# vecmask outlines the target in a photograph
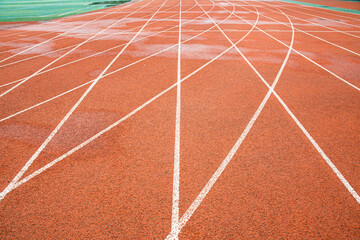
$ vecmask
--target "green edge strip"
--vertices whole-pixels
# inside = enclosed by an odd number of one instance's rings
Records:
[[[36,2],[26,1],[22,3],[25,0],[20,0],[12,2],[8,0],[8,2],[0,2],[0,22],[19,22],[42,21],[46,21],[89,12],[99,10],[118,5],[126,3],[132,0],[108,1],[84,0],[47,0],[43,2]]]
[[[298,1],[290,0],[280,0],[280,1],[292,3],[304,5],[314,7],[326,9],[331,10],[342,12],[356,14],[360,14],[360,10],[349,9],[343,8],[334,7],[322,5],[311,3],[302,2]]]

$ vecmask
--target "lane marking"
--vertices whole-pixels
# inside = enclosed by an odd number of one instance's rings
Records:
[[[84,93],[78,100],[76,103],[61,121],[47,138],[27,162],[10,183],[0,194],[0,201],[2,201],[6,195],[7,195],[28,169],[43,150],[47,145],[53,138],[67,120],[81,103],[83,100],[93,88],[96,84],[125,50],[138,35],[146,26],[163,6],[169,0],[165,0],[159,8],[148,20],[138,32],[128,43],[116,56],[108,65],[96,79]]]
[[[152,0],[152,1],[140,8],[133,12],[134,13],[129,14],[122,18],[116,21],[107,27],[89,38],[78,44],[73,48],[43,67],[38,70],[34,73],[24,79],[18,83],[14,86],[4,92],[0,94],[0,97],[2,97],[15,89],[32,78],[37,75],[44,70],[53,64],[57,62],[80,47],[85,44],[89,41],[97,36],[98,34],[103,32],[111,28],[117,24],[125,18],[135,13],[145,7],[149,4],[155,0]]]
[[[182,0],[180,0],[179,17],[179,26],[178,33],[179,31],[178,43],[177,76],[177,87],[176,110],[175,133],[174,156],[174,163],[173,184],[172,207],[171,230],[171,234],[175,240],[178,240],[179,228],[179,210],[180,192],[179,187],[180,183],[180,134],[181,96],[181,14]]]

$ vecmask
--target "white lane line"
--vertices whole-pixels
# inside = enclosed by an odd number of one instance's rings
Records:
[[[292,51],[293,51],[307,60],[324,70],[335,77],[336,78],[350,86],[359,91],[360,91],[360,88],[349,82],[336,74],[328,69],[324,67],[308,57],[293,48]],[[274,37],[270,34],[260,28],[256,26],[255,28],[281,44],[289,48],[289,46],[278,39]],[[254,25],[252,23],[235,14],[234,16],[244,21],[250,25]]]
[[[51,38],[30,47],[13,55],[1,60],[0,59],[0,63],[1,63],[16,56],[28,51],[37,47],[43,44],[51,41],[57,38],[73,31],[91,23],[109,15],[115,12],[117,10],[113,10],[115,11],[109,13],[105,15],[103,15],[97,18],[85,23],[81,25],[64,32],[64,33],[59,34],[54,37]],[[129,4],[128,6],[130,6]]]
[[[27,108],[15,113],[0,120],[0,122],[7,120],[20,114],[25,112],[42,105],[53,100],[78,89],[95,81],[95,79],[94,79],[67,91],[53,97],[44,101]],[[173,44],[175,45],[166,48],[141,59],[131,63],[127,65],[117,69],[104,75],[103,78],[104,78],[111,75],[116,73],[124,69],[134,65],[150,58],[157,55],[169,50],[177,46],[179,44]],[[185,43],[205,33],[210,31],[211,29],[215,27],[216,26],[213,26],[202,32],[184,41],[181,43]],[[181,24],[183,25],[191,21],[191,20]],[[226,20],[222,20],[220,23],[224,22]],[[211,12],[212,8],[208,11]]]
[[[179,218],[179,213],[180,191],[180,148],[180,128],[181,106],[181,14],[182,0],[180,0],[179,17],[179,28],[178,30],[179,34],[178,41],[178,50],[177,85],[176,111],[175,132],[174,157],[174,163],[173,184],[172,207],[171,230],[171,234],[175,240],[178,240]]]
[[[84,147],[110,130],[129,118],[148,105],[175,87],[178,83],[177,82],[149,100],[122,118],[93,136],[61,156],[57,158],[43,167],[30,174],[26,177],[19,181],[15,184],[9,187],[5,195],[3,197],[1,192],[0,195],[0,202],[8,193],[42,173],[53,166],[72,154],[77,151]],[[233,47],[231,46],[215,57],[182,79],[181,83],[194,75],[205,68],[213,62],[231,50]],[[251,33],[251,28],[248,33],[241,38],[237,43],[241,41]],[[225,21],[232,15],[230,15],[223,21]]]
[[[336,44],[332,42],[328,41],[324,39],[309,33],[308,31],[300,30],[302,29],[295,28],[295,30],[303,33],[310,36],[334,46],[344,50],[358,56],[360,56],[360,54],[351,50]],[[289,24],[279,21],[270,17],[266,16],[263,13],[262,15],[263,17],[274,21],[286,26],[290,27]],[[273,12],[277,12],[274,10],[270,10],[272,9],[264,8]],[[249,10],[247,11],[252,11],[244,7],[242,8]]]
[[[14,86],[10,88],[4,92],[0,94],[0,97],[2,97],[15,89],[32,78],[40,73],[47,68],[60,60],[66,56],[73,52],[80,47],[88,42],[92,39],[96,37],[98,34],[103,32],[111,28],[117,24],[125,18],[135,13],[145,7],[149,4],[155,0],[152,0],[152,1],[142,7],[120,19],[116,21],[104,29],[77,45],[73,48],[43,67],[38,70],[34,73],[24,79],[18,83]]]
[[[302,14],[311,16],[324,19],[328,21],[334,22],[337,23],[346,25],[351,26],[356,28],[360,28],[360,26],[358,25],[356,25],[348,23],[335,20],[329,18],[323,17],[316,15],[308,13],[302,12],[304,11],[299,11],[292,9],[288,7],[279,7],[279,8],[288,10],[289,11],[297,12]]]
[[[79,99],[76,103],[61,121],[47,138],[44,142],[27,162],[15,177],[10,183],[0,194],[0,201],[10,192],[13,187],[20,179],[27,170],[47,145],[53,138],[67,120],[81,103],[83,100],[93,88],[96,84],[99,81],[112,65],[120,56],[131,43],[146,26],[163,6],[169,0],[165,0],[159,8],[148,20],[138,32],[118,54],[113,59],[97,78],[84,93]]]

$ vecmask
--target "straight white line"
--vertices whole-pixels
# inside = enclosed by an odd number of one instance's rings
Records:
[[[85,92],[71,109],[61,121],[53,131],[44,142],[37,150],[15,177],[10,183],[0,194],[0,202],[7,195],[27,170],[32,164],[39,155],[60,129],[67,120],[81,103],[83,100],[96,84],[103,76],[124,51],[131,43],[137,36],[146,26],[163,6],[169,0],[165,0],[158,10],[153,14],[138,32],[128,43],[117,55],[108,65],[91,85]]]
[[[61,156],[57,158],[43,167],[30,174],[10,187],[6,193],[1,199],[2,199],[10,192],[28,181],[42,173],[53,166],[72,154],[77,151],[84,147],[99,137],[129,118],[148,105],[169,91],[179,84],[177,82],[149,100],[122,118],[93,136]],[[181,82],[185,81],[206,67],[232,49],[233,47],[231,46],[215,57],[182,79]],[[241,41],[251,33],[252,27],[249,32],[240,39],[236,44]],[[228,19],[232,15],[229,15],[224,21]],[[2,192],[0,196],[1,197]]]
[[[172,204],[171,232],[173,239],[178,240],[179,228],[179,208],[180,194],[179,190],[180,186],[179,187],[180,177],[180,128],[181,106],[181,14],[182,0],[180,0],[179,17],[179,26],[178,33],[179,31],[178,44],[178,50],[177,85],[176,111],[175,134],[174,159],[173,187]]]
[[[309,31],[304,31],[300,29],[296,28],[295,29],[295,30],[303,33],[319,40],[327,43],[334,46],[344,50],[358,56],[360,56],[360,54],[351,50],[336,44],[332,42],[328,41],[324,39],[309,33],[307,32]],[[284,23],[282,22],[267,16],[263,15],[262,16],[268,19],[270,19],[283,25],[290,27],[287,23]],[[272,9],[264,8],[273,12],[277,12],[274,10],[270,10]],[[247,11],[252,11],[244,7],[242,8],[249,10]],[[330,32],[332,32],[331,30]]]
[[[77,45],[75,47],[68,51],[64,54],[38,70],[34,73],[27,77],[17,84],[4,92],[0,94],[0,97],[2,97],[15,89],[21,85],[26,82],[33,77],[37,75],[44,70],[50,66],[66,56],[74,51],[97,36],[98,34],[103,32],[111,28],[117,24],[125,18],[135,13],[145,7],[149,4],[155,0],[152,0],[152,1],[140,8],[133,12],[134,13],[129,14],[113,23],[104,29]]]

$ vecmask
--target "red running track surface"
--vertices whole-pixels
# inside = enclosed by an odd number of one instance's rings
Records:
[[[93,12],[42,23],[17,25],[0,32],[0,238],[5,239],[311,239],[360,239],[360,233],[360,66],[360,17],[354,14],[342,13],[277,1],[143,0]]]

